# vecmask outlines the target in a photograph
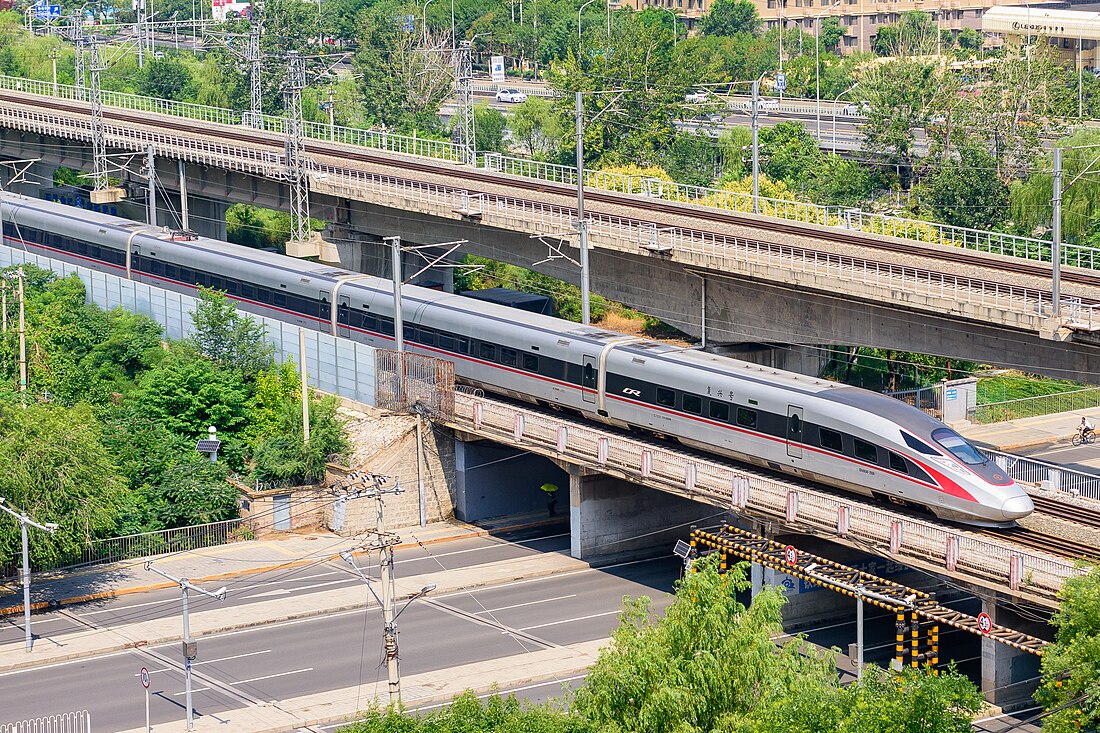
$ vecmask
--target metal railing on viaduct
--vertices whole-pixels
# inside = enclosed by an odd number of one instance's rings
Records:
[[[958,318],[1037,333],[1044,331],[1051,308],[1049,290],[952,273],[957,267],[927,258],[925,267],[914,267],[806,247],[728,235],[693,227],[660,226],[648,220],[595,211],[589,215],[590,245],[642,257],[659,255],[682,265],[798,288],[890,304],[934,315],[949,313]],[[445,168],[426,176],[391,155],[351,159],[343,142],[331,144],[331,158],[342,163],[309,161],[309,178],[311,191],[452,220],[474,217],[484,225],[535,236],[559,236],[573,230],[577,210],[532,192],[529,198],[519,198],[507,175],[481,191],[471,189],[467,168]],[[289,180],[282,140],[231,124],[239,113],[187,105],[177,108],[157,100],[144,100],[157,111],[137,116],[107,111],[103,131],[109,147],[145,152],[151,147],[156,155],[277,180]],[[52,108],[54,98],[27,94],[27,86],[40,93],[52,85],[22,80],[20,94],[10,94],[0,108],[0,126],[55,137],[91,141],[95,132],[87,103],[69,101],[66,108]],[[449,144],[343,128],[340,136],[354,136],[353,145],[449,158]],[[1063,325],[1086,330],[1100,329],[1100,318],[1093,312],[1100,304],[1071,298],[1063,300]],[[520,172],[499,156],[488,167],[522,175],[551,170],[538,163]],[[1026,243],[1006,245],[1023,253],[1042,250]],[[282,118],[265,118],[271,132],[280,132]],[[643,216],[648,216],[643,198],[629,204]],[[603,181],[598,174],[594,182],[612,188],[628,182]],[[467,186],[453,186],[437,182],[442,175]],[[107,102],[132,102],[124,95],[111,95]],[[648,185],[647,192],[662,191],[670,184]],[[162,116],[163,112],[178,112],[189,119]],[[792,212],[807,205],[784,202]],[[699,196],[674,196],[699,204]],[[10,78],[0,77],[0,87],[11,84]],[[400,174],[382,173],[377,169],[402,170]],[[563,171],[551,171],[545,176],[556,177]]]
[[[460,390],[435,403],[434,418],[470,436],[489,439],[705,503],[794,532],[814,534],[892,557],[900,562],[1053,606],[1064,579],[1083,572],[1071,560],[1021,548],[1006,537],[975,533],[904,515],[874,504],[848,498],[749,469],[604,430],[599,425],[544,413]],[[360,402],[391,407],[393,375],[381,373],[376,349],[357,342],[307,329],[305,352],[299,352],[298,326],[257,315],[280,358],[302,359],[313,386]],[[30,262],[63,275],[77,274],[86,285],[89,299],[106,308],[121,306],[160,321],[169,337],[180,338],[191,333],[190,315],[196,298],[1,245],[0,266]],[[426,378],[404,380],[418,402],[433,400]]]

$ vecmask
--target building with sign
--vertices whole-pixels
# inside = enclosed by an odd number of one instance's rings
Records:
[[[1025,6],[1021,7],[1001,7],[992,9],[986,13],[982,20],[982,32],[1004,38],[1009,38],[1026,42],[1030,39],[1042,38],[1057,50],[1062,63],[1080,70],[1100,70],[1100,13],[1066,10],[1047,9],[1042,6]]]
[[[248,17],[250,10],[250,2],[238,2],[235,0],[212,0],[212,19],[216,21],[224,21],[231,18],[242,17],[240,16]]]

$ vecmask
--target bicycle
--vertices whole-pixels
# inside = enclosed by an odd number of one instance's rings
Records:
[[[1095,431],[1091,430],[1087,431],[1082,431],[1078,430],[1072,438],[1072,444],[1075,446],[1079,446],[1083,444],[1091,444],[1095,443],[1096,439]]]

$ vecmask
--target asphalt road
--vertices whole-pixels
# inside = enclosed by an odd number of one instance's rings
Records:
[[[1094,473],[1100,470],[1100,443],[1096,443],[1074,447],[1069,443],[1059,443],[1054,445],[1050,445],[1015,451],[1019,455],[1034,458],[1045,462],[1058,464],[1067,468]]]
[[[606,637],[617,623],[623,595],[651,595],[657,609],[664,609],[680,566],[675,557],[653,560],[526,581],[428,599],[411,605],[400,618],[402,671],[406,675],[510,655],[555,644],[567,644]],[[199,658],[194,664],[194,704],[199,714],[212,715],[256,701],[271,701],[360,684],[366,695],[385,688],[385,669],[381,663],[381,615],[372,608],[208,637],[199,640]],[[144,718],[142,689],[135,675],[143,665],[152,672],[152,719],[155,724],[183,717],[183,685],[178,643],[0,675],[0,708],[6,721],[87,708],[99,729],[116,730],[142,726]],[[165,612],[157,606],[145,606],[132,612]],[[276,585],[284,589],[288,579],[283,577]]]
[[[556,529],[547,537],[543,528],[532,531],[448,542],[444,544],[398,550],[395,563],[397,575],[406,577],[446,569],[452,569],[523,557],[544,552],[568,552],[570,538]],[[192,611],[249,604],[277,597],[305,594],[362,584],[362,580],[343,561],[329,562],[319,559],[316,565],[244,576],[217,585],[226,585],[228,592],[226,599],[220,602],[198,596],[193,597],[190,604]],[[89,623],[103,626],[131,623],[180,614],[180,592],[175,587],[91,603],[57,612],[34,614],[31,627],[40,643],[49,644],[51,636],[84,628]],[[21,614],[0,618],[0,644],[21,643],[24,635]],[[363,569],[377,579],[377,554],[370,562],[366,556],[355,558]],[[0,596],[0,606],[20,605],[23,597],[17,592]],[[150,572],[150,583],[160,582],[161,578]],[[64,593],[54,588],[54,597],[64,597]]]

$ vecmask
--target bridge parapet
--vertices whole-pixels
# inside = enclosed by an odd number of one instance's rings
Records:
[[[856,544],[907,564],[1056,607],[1056,595],[1065,579],[1085,572],[1066,559],[1024,549],[989,534],[982,535],[901,514],[851,497],[836,495],[750,469],[680,451],[656,443],[607,432],[591,424],[539,412],[479,396],[458,393],[455,402],[455,416],[449,424],[467,433],[516,446],[562,461],[581,466],[783,526],[787,529]]]

